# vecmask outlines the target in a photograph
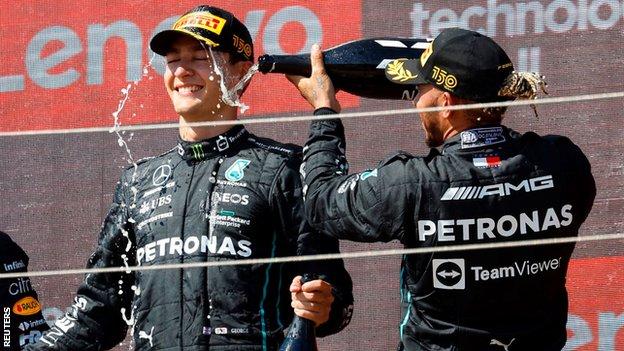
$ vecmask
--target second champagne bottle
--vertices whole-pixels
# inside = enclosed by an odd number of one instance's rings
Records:
[[[285,339],[280,347],[279,351],[318,351],[314,322],[310,320],[295,315],[292,322],[289,327],[288,332]],[[318,279],[319,279],[319,275],[314,273],[304,273],[301,279],[302,284]]]

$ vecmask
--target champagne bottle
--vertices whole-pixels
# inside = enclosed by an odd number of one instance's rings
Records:
[[[331,78],[335,88],[358,96],[377,99],[413,100],[417,93],[416,86],[398,84],[385,77],[385,67],[395,59],[412,59],[419,58],[424,50],[428,47],[429,41],[425,39],[409,38],[388,38],[375,38],[358,40],[342,44],[324,51],[324,60],[326,71]],[[258,68],[261,73],[277,73],[307,76],[311,74],[310,54],[301,54],[299,55],[264,55],[259,58]]]
[[[316,338],[314,322],[310,320],[295,315],[284,341],[278,351],[319,351],[316,342]],[[302,284],[314,280],[319,279],[317,274],[306,273],[302,275],[301,282]]]

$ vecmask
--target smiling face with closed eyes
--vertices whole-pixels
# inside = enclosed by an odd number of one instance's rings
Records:
[[[220,68],[224,73],[235,72],[235,64],[229,64],[229,53],[212,50],[211,52],[197,40],[189,36],[180,35],[171,45],[165,57],[166,61],[166,68],[164,76],[164,83],[173,105],[175,111],[188,121],[200,121],[211,120],[219,117],[223,118],[223,110],[229,107],[221,101],[220,77],[215,71],[214,62],[218,62]],[[210,55],[215,55],[215,60]]]

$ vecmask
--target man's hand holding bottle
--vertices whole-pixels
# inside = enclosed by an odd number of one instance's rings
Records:
[[[292,299],[291,306],[293,307],[295,314],[301,317],[312,321],[318,326],[328,321],[330,316],[331,306],[334,300],[332,292],[332,288],[330,284],[320,279],[313,280],[303,284],[301,282],[301,276],[297,276],[293,280],[290,286],[291,298]]]
[[[288,79],[300,92],[303,97],[312,105],[314,109],[325,108],[330,108],[336,112],[340,112],[341,108],[340,104],[336,98],[336,92],[332,81],[326,71],[323,59],[323,52],[318,44],[314,44],[311,49],[311,62],[312,70],[310,78],[306,77],[294,75],[285,75]]]

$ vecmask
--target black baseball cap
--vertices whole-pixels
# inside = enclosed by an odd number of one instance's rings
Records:
[[[444,30],[433,40],[428,48],[424,51],[419,59],[403,59],[388,65],[386,69],[386,77],[397,84],[408,84],[412,85],[431,84],[437,88],[459,97],[478,102],[498,101],[508,99],[500,97],[498,93],[506,79],[514,70],[513,64],[503,49],[490,38],[477,32],[458,28],[449,28]]]
[[[162,31],[156,34],[150,41],[150,47],[152,51],[164,57],[169,50],[172,42],[181,35],[188,35],[221,51],[225,51],[230,53],[236,58],[245,61],[253,61],[254,59],[252,38],[247,28],[231,13],[227,11],[216,7],[205,5],[201,5],[196,7],[180,17],[174,24],[171,29]]]

